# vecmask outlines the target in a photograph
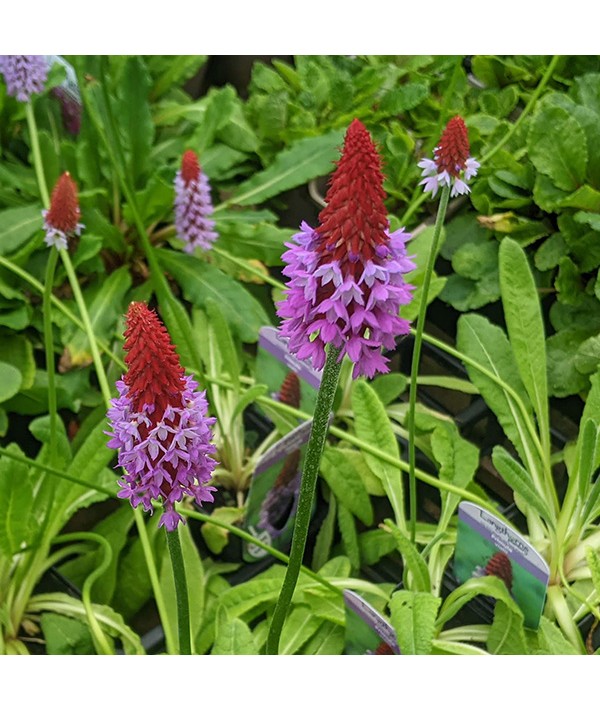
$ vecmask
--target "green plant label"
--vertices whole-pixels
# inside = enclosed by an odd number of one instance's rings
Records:
[[[359,655],[400,654],[395,631],[391,623],[354,591],[343,590],[346,617],[345,636],[345,655]]]
[[[546,597],[549,578],[549,567],[541,555],[518,532],[496,516],[478,505],[468,502],[462,502],[459,506],[459,518],[454,563],[454,575],[461,584],[471,578],[492,575],[501,579],[504,583],[509,593],[523,612],[525,626],[534,629],[538,628]]]

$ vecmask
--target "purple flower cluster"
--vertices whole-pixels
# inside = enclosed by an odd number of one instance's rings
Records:
[[[48,63],[44,55],[0,55],[0,71],[4,77],[9,95],[14,96],[21,102],[28,102],[33,94],[42,93],[48,74]]]
[[[200,169],[196,154],[192,151],[186,151],[183,156],[181,170],[177,172],[175,180],[175,225],[178,238],[184,242],[184,251],[192,253],[197,246],[204,250],[209,250],[218,235],[214,230],[215,222],[210,219],[213,209],[208,178]]]
[[[216,462],[209,456],[217,450],[211,442],[211,427],[216,419],[206,417],[208,407],[204,392],[197,391],[198,386],[192,376],[184,376],[180,406],[167,405],[160,420],[153,424],[152,415],[156,406],[146,402],[137,413],[129,395],[130,387],[122,380],[116,381],[119,397],[111,401],[112,406],[108,413],[109,420],[114,432],[108,446],[119,451],[118,462],[127,472],[119,483],[122,489],[117,496],[129,499],[133,507],[142,504],[145,511],[153,512],[152,499],[163,499],[164,510],[158,525],[164,525],[168,531],[174,530],[180,521],[186,522],[174,508],[175,503],[181,501],[184,495],[193,496],[197,503],[212,502],[214,487],[208,485]]]
[[[303,221],[300,232],[293,237],[296,242],[287,244],[290,249],[282,256],[287,265],[283,272],[289,279],[287,299],[279,304],[278,315],[282,318],[281,335],[289,338],[289,347],[300,359],[310,359],[315,369],[321,369],[325,362],[325,344],[331,343],[354,362],[353,378],[362,375],[372,378],[376,372],[388,372],[387,359],[381,352],[381,347],[391,350],[396,347],[395,337],[409,332],[410,322],[398,316],[400,307],[410,303],[412,286],[405,282],[404,275],[416,267],[408,256],[405,244],[412,236],[401,229],[394,232],[384,231],[389,241],[378,246],[372,258],[362,261],[359,256],[354,262],[360,269],[342,269],[339,261],[321,262],[317,248],[321,238],[317,232]]]

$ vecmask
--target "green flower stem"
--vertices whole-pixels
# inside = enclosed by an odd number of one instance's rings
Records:
[[[43,324],[44,342],[48,384],[48,406],[50,431],[49,436],[50,465],[56,465],[57,443],[57,425],[58,415],[54,358],[54,346],[52,328],[52,306],[51,299],[55,273],[58,257],[58,252],[57,248],[51,248],[48,257],[45,278],[45,286],[43,294]]]
[[[73,265],[67,250],[60,250],[61,258],[79,310],[90,345],[93,360],[101,391],[103,395],[105,402],[108,408],[112,396],[98,348],[95,336],[89,315]]]
[[[558,624],[565,636],[578,651],[581,654],[586,654],[585,647],[580,633],[565,599],[563,591],[559,585],[549,585],[547,595],[547,602],[548,606],[553,612]]]
[[[41,155],[37,126],[32,104],[30,101],[25,104],[26,111],[26,115],[30,136],[34,167],[35,171],[41,198],[44,208],[49,208],[50,202],[50,198],[46,182]]]
[[[417,512],[416,507],[417,501],[415,467],[416,454],[415,443],[415,415],[417,395],[417,379],[419,367],[424,325],[426,316],[428,295],[432,274],[437,256],[439,240],[447,209],[450,195],[450,186],[445,185],[442,190],[432,240],[432,244],[424,274],[423,283],[421,288],[419,310],[414,341],[410,382],[409,406],[407,418],[408,426],[409,482],[410,528],[411,543],[415,542],[416,534]]]
[[[190,615],[187,582],[186,578],[185,567],[181,545],[178,528],[172,531],[166,531],[167,542],[172,565],[175,586],[177,605],[178,632],[179,638],[179,653],[182,655],[192,655],[191,642]]]
[[[298,578],[306,544],[320,462],[329,425],[329,419],[333,404],[341,367],[340,350],[330,345],[327,350],[327,356],[315,407],[314,417],[302,471],[298,504],[290,553],[290,557],[281,591],[275,608],[267,638],[266,649],[267,654],[277,654],[281,633]]]
[[[103,536],[93,533],[78,532],[73,534],[66,534],[59,536],[55,539],[55,543],[64,543],[72,541],[88,540],[99,545],[102,550],[103,556],[101,564],[88,575],[82,587],[82,602],[85,609],[88,622],[96,649],[99,654],[110,655],[114,654],[114,650],[107,640],[96,618],[91,601],[91,589],[95,581],[102,576],[109,566],[112,559],[112,551],[108,542]]]
[[[254,267],[245,260],[238,258],[219,248],[213,245],[211,251],[220,256],[230,261],[238,266],[243,270],[254,275],[265,283],[267,283],[275,288],[283,290],[285,286],[282,282]]]

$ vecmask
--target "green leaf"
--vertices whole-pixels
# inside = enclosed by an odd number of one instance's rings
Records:
[[[390,530],[398,549],[402,555],[406,569],[411,573],[412,579],[410,586],[411,590],[415,592],[431,593],[431,584],[428,567],[425,561],[414,545],[391,520],[386,519],[385,524]]]
[[[306,589],[303,595],[304,602],[310,606],[311,611],[315,616],[341,626],[345,626],[345,611],[341,596],[332,593],[321,588]]]
[[[29,205],[25,207],[17,207],[5,209],[0,212],[0,255],[4,255],[9,254],[15,251],[31,238],[33,234],[42,228],[43,220],[41,213],[41,206],[37,205]]]
[[[392,457],[399,459],[399,447],[389,419],[382,403],[370,385],[363,380],[356,380],[352,392],[352,404],[354,412],[354,423],[357,435],[360,439]],[[404,531],[405,523],[402,476],[401,471],[366,451],[362,454],[370,469],[380,480],[392,506],[398,524]]]
[[[116,611],[128,619],[138,612],[151,597],[153,593],[152,586],[141,539],[138,535],[124,554],[119,557],[115,589],[112,603]],[[150,542],[159,533],[155,519],[148,519],[145,525]]]
[[[399,397],[405,391],[408,384],[408,377],[401,373],[389,373],[385,374],[379,375],[371,381],[371,385],[384,405],[388,405]]]
[[[13,365],[0,361],[0,403],[8,400],[18,393],[22,385],[22,376],[20,371]]]
[[[32,523],[31,512],[34,496],[33,487],[28,475],[27,465],[16,462],[5,457],[0,457],[0,551],[10,559],[14,554],[18,553],[23,544],[29,544]],[[21,449],[14,443],[10,443],[7,448],[12,453],[23,456]]]
[[[587,375],[596,372],[600,363],[600,335],[595,335],[583,341],[577,349],[574,361],[575,368],[582,374]]]
[[[432,645],[435,634],[435,622],[441,599],[428,592],[417,592],[402,590],[393,593],[390,603],[391,621],[396,631],[399,647],[403,655],[413,655],[417,654],[426,655],[431,653]]]
[[[208,299],[212,299],[218,303],[225,318],[234,332],[244,343],[255,343],[258,339],[258,330],[263,326],[269,324],[269,319],[260,303],[240,284],[212,265],[187,254],[165,250],[161,250],[156,253],[160,263],[182,287],[186,299],[196,306],[204,309]]]
[[[351,512],[341,502],[338,507],[338,522],[343,545],[346,554],[352,566],[352,571],[357,572],[360,568],[360,552],[358,542],[356,526],[354,518]]]
[[[201,526],[202,535],[206,544],[211,552],[218,555],[223,551],[229,541],[229,532],[221,526],[207,522]],[[243,510],[236,507],[223,507],[214,508],[210,516],[218,521],[231,524],[238,523],[243,516]]]
[[[88,311],[94,335],[99,339],[109,340],[114,334],[115,326],[123,311],[123,304],[125,296],[131,285],[131,277],[127,266],[123,266],[113,272],[100,284],[94,298],[88,306]],[[88,366],[92,361],[91,349],[87,335],[83,331],[76,329],[72,337],[64,346],[69,351],[72,367]]]
[[[337,507],[337,502],[335,496],[331,495],[329,501],[329,505],[327,513],[322,523],[316,538],[313,550],[312,563],[312,569],[320,569],[326,562],[329,559],[333,540],[336,519]]]
[[[549,429],[548,396],[546,364],[545,336],[538,292],[524,250],[511,238],[506,238],[501,241],[499,256],[500,264],[500,280],[504,313],[510,342],[521,378],[532,404],[537,417],[539,431],[544,435]]]
[[[254,655],[258,653],[252,633],[247,624],[239,619],[230,620],[227,611],[222,605],[218,610],[216,620],[215,642],[211,651],[211,655]]]
[[[313,635],[321,624],[321,619],[311,615],[308,606],[300,605],[294,608],[287,618],[282,630],[279,651],[279,655],[294,655]]]
[[[321,136],[303,138],[294,143],[287,149],[279,153],[271,165],[263,171],[256,174],[240,186],[231,199],[233,203],[240,205],[258,204],[280,193],[306,183],[312,179],[330,173],[334,167],[334,161],[339,158],[339,149],[343,140],[343,133],[337,129]]]
[[[582,392],[586,389],[589,381],[587,376],[579,371],[576,366],[577,355],[579,348],[585,341],[588,334],[583,330],[567,328],[559,331],[548,338],[546,342],[548,371],[549,396],[564,397]]]
[[[342,655],[344,647],[344,630],[342,626],[325,620],[321,625],[310,640],[306,643],[302,650],[302,654],[307,655]]]
[[[575,655],[579,653],[575,648],[563,635],[559,627],[554,623],[542,616],[540,622],[540,626],[536,634],[536,640],[538,648],[533,653],[547,655]]]
[[[569,250],[564,238],[560,233],[555,233],[542,242],[535,254],[535,265],[538,270],[543,271],[555,268],[559,263],[562,257],[566,256]]]
[[[40,622],[46,645],[46,653],[50,655],[92,655],[96,653],[89,627],[82,621],[49,612],[41,615]]]
[[[554,518],[541,494],[537,490],[533,482],[530,474],[502,447],[498,445],[494,447],[492,454],[492,460],[494,465],[502,477],[511,488],[525,500],[528,505],[543,517],[545,521],[551,524],[554,522]]]
[[[503,383],[509,384],[521,400],[528,417],[531,406],[521,380],[511,347],[504,332],[481,316],[476,314],[462,315],[458,322],[457,337],[458,349],[497,377]],[[516,448],[523,462],[528,461],[528,455],[537,457],[523,414],[512,397],[507,393],[504,386],[497,383],[467,362],[465,364],[471,381],[476,385],[488,405],[496,415],[504,431]]]
[[[490,596],[497,600],[501,600],[513,609],[519,610],[517,606],[510,596],[503,581],[496,577],[492,576],[486,576],[479,578],[471,578],[450,593],[444,600],[437,619],[436,625],[439,630],[457,615],[459,611],[475,597],[478,595]]]
[[[546,105],[535,114],[531,122],[527,140],[529,157],[538,171],[549,177],[556,187],[571,192],[580,187],[585,181],[588,153],[586,136],[579,122],[564,108]]]
[[[359,518],[365,525],[370,526],[373,521],[373,512],[370,498],[360,475],[353,465],[353,458],[347,456],[348,451],[339,448],[327,447],[323,453],[320,465],[321,469],[321,474],[326,481],[338,500],[353,514]]]
[[[210,347],[213,352],[211,360],[218,372],[225,375],[233,386],[235,394],[239,392],[239,385],[240,367],[236,350],[229,327],[217,302],[210,298],[208,298],[205,305],[208,321]]]
[[[600,556],[591,546],[586,548],[586,559],[592,575],[592,581],[597,594],[600,595]]]
[[[200,357],[200,348],[197,337],[191,325],[189,316],[183,304],[170,294],[158,294],[161,317],[175,345],[183,367],[191,370],[196,373],[201,373],[203,369]]]
[[[180,538],[185,570],[189,601],[192,639],[196,637],[203,623],[205,600],[205,579],[204,572],[198,549],[187,526],[181,526],[176,530]],[[173,639],[177,639],[177,608],[175,586],[170,555],[164,555],[160,575],[160,585],[166,607],[169,612],[168,620],[162,622],[170,625]]]
[[[117,109],[115,113],[125,138],[125,144],[128,155],[128,173],[136,188],[141,186],[141,179],[148,169],[148,159],[154,136],[154,125],[148,101],[151,79],[143,61],[140,56],[129,56],[126,61],[119,83],[120,94]]]
[[[503,600],[498,600],[495,605],[494,618],[487,640],[487,649],[492,654],[514,654],[523,655],[528,653],[528,647],[524,631],[523,614],[513,600],[510,606]]]
[[[33,346],[30,340],[26,336],[16,335],[4,335],[0,340],[0,361],[10,364],[19,369],[22,380],[21,385],[21,389],[26,390],[33,386],[36,370],[36,366],[33,351]]]
[[[243,392],[237,401],[231,415],[230,422],[232,426],[237,417],[242,414],[247,407],[261,397],[267,394],[268,390],[268,386],[264,384],[257,384],[252,386]]]
[[[582,501],[586,500],[598,459],[600,456],[600,430],[596,421],[590,418],[585,421],[580,431],[577,444],[579,465],[577,471],[577,475],[579,482],[579,495]]]
[[[375,529],[359,534],[359,542],[361,559],[365,565],[372,565],[376,563],[383,557],[396,549],[396,541],[390,532],[380,529]]]

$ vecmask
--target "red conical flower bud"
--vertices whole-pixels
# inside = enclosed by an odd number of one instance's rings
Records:
[[[67,239],[70,235],[79,234],[84,225],[79,223],[80,213],[76,184],[67,171],[59,177],[52,193],[49,210],[41,211],[45,219],[44,226],[46,233],[45,241],[48,246],[54,245],[59,249],[65,249],[67,245]]]
[[[186,185],[193,181],[198,179],[200,175],[200,168],[198,158],[195,152],[191,150],[186,150],[182,156],[181,171],[181,177]]]

